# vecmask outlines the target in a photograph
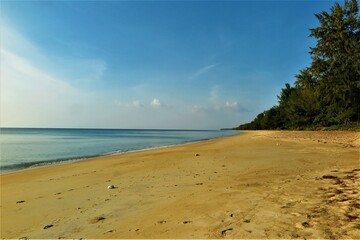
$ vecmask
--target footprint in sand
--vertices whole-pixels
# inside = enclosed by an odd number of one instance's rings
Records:
[[[222,231],[221,230],[221,235],[224,236],[226,236],[228,232],[233,230],[233,228],[230,228],[226,229]]]
[[[101,221],[105,220],[105,217],[101,216],[99,216],[95,218],[90,220],[90,223],[94,223],[92,224],[97,223]]]
[[[47,229],[53,227],[55,225],[52,224],[51,224],[44,226],[44,228],[42,229]]]
[[[339,177],[332,175],[323,175],[322,178],[325,179],[336,179]]]
[[[193,221],[183,221],[180,223],[184,224],[188,224],[192,222]]]
[[[301,225],[306,228],[309,228],[310,226],[311,225],[307,222],[303,222]]]

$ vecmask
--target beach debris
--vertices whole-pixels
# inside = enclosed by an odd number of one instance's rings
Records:
[[[200,156],[200,154],[198,153],[196,153],[195,156]]]
[[[109,189],[115,189],[115,186],[114,185],[110,185],[106,188]]]
[[[52,224],[51,224],[44,226],[44,228],[42,229],[47,229],[53,227],[55,225]]]
[[[17,201],[16,204],[23,203],[26,201],[24,200],[19,200],[21,201]]]
[[[249,219],[245,219],[244,222],[246,223],[250,223],[250,220]]]
[[[226,236],[226,234],[228,231],[232,231],[233,229],[234,228],[230,228],[226,229],[222,231],[221,230],[221,235],[224,236]]]
[[[163,224],[167,222],[166,220],[159,220],[158,222],[159,224]]]

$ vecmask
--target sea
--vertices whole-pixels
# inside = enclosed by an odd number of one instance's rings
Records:
[[[143,129],[92,129],[28,128],[0,128],[0,173],[10,172],[39,166],[63,163],[79,160],[84,160],[92,157],[123,153],[148,149],[171,146],[227,136],[238,134],[238,132],[229,130],[165,130]]]

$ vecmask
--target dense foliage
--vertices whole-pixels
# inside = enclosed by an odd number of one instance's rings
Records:
[[[346,0],[343,6],[337,3],[330,9],[330,13],[324,11],[315,15],[321,26],[310,30],[310,37],[314,37],[317,41],[316,47],[311,48],[310,54],[312,59],[311,65],[299,72],[296,76],[296,80],[293,86],[286,84],[278,97],[278,104],[270,109],[261,113],[250,123],[240,125],[237,129],[243,130],[250,129],[301,129],[319,126],[330,126],[340,124],[348,124],[351,122],[359,121],[360,115],[360,27],[359,8],[357,0]]]

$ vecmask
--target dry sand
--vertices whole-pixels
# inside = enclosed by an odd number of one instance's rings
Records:
[[[234,136],[186,145],[114,156],[103,157],[69,164],[28,170],[1,176],[1,238],[258,238],[360,238],[359,141],[360,133],[324,132],[286,132],[256,131]],[[110,184],[115,185],[115,189],[106,189]]]

